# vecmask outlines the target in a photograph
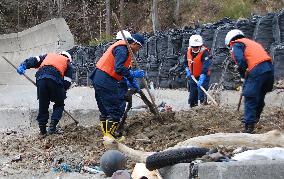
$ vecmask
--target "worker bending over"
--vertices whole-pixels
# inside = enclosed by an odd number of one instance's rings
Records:
[[[265,105],[264,100],[266,93],[272,91],[274,80],[274,71],[271,58],[262,46],[258,43],[245,37],[244,33],[237,29],[235,29],[228,32],[225,38],[225,43],[229,48],[233,58],[235,62],[238,66],[238,70],[240,74],[241,78],[245,79],[243,86],[243,90],[242,94],[245,98],[244,107],[244,119],[245,127],[244,132],[249,133],[253,133],[255,128],[255,124],[259,121],[263,108]]]

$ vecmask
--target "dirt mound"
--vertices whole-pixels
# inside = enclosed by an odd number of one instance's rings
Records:
[[[102,134],[99,126],[85,128],[80,126],[69,125],[63,127],[64,133],[59,135],[48,136],[43,139],[39,139],[35,133],[27,134],[19,133],[4,133],[0,134],[0,139],[1,143],[0,150],[0,161],[3,169],[0,172],[0,176],[4,176],[11,175],[23,170],[27,170],[35,174],[48,172],[58,163],[63,162],[68,163],[73,171],[78,171],[81,164],[88,165],[99,165],[99,160],[105,150],[102,141]],[[234,110],[214,107],[210,106],[206,106],[201,108],[198,107],[187,111],[183,111],[162,113],[163,121],[156,119],[149,113],[141,113],[126,120],[126,139],[125,144],[135,149],[146,151],[160,151],[173,146],[180,142],[192,137],[219,132],[240,132],[242,129],[241,117],[242,115]],[[273,129],[284,129],[284,111],[280,109],[268,109],[263,114],[259,124],[257,126],[256,133],[261,133],[269,131]],[[21,159],[16,162],[11,162],[15,156],[20,156]],[[127,167],[132,168],[133,164],[130,160]]]

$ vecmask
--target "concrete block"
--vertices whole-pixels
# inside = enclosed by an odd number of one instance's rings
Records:
[[[238,100],[239,102],[240,93],[239,91],[225,90],[227,91],[222,91],[220,95],[221,106],[235,106],[237,109]],[[284,106],[284,93],[278,90],[274,90],[274,91],[267,94],[265,98],[265,102],[266,106],[274,107],[278,107],[283,108]],[[243,109],[244,98],[243,96],[242,105],[240,109]]]
[[[9,126],[6,125],[0,127],[3,129],[8,128],[27,127],[27,128],[31,127],[36,128],[38,127],[38,124],[36,120],[38,113],[38,109],[21,109],[11,108],[8,110],[4,108],[0,108],[0,116],[4,116],[3,117],[0,122],[9,123]],[[79,109],[75,110],[68,110],[67,112],[73,117],[77,120],[79,121],[79,125],[84,126],[90,126],[99,125],[99,111],[96,109]],[[60,125],[66,125],[74,122],[64,111],[63,114],[61,121],[60,119]],[[49,110],[49,114],[51,117],[52,113],[52,110]],[[12,120],[14,121],[11,123],[8,122]],[[8,115],[10,113],[13,115]],[[17,120],[13,120],[14,119],[18,119]],[[49,120],[50,122],[50,117]]]
[[[67,112],[73,116],[77,121],[78,119],[79,125],[84,126],[92,126],[99,125],[99,117],[100,113],[98,109],[78,109],[74,110],[68,110]],[[61,124],[66,124],[73,123],[73,120],[64,112],[62,119],[60,123]]]
[[[258,161],[247,161],[237,162],[239,161],[231,162],[211,162],[199,164],[198,169],[198,177],[201,179],[234,179],[238,178],[245,179],[283,179],[284,177],[284,171],[283,169],[284,165],[284,161],[272,160],[262,160]]]
[[[29,57],[44,54],[50,52],[58,52],[72,48],[74,45],[74,38],[67,24],[63,18],[59,18],[50,20],[21,32],[8,34],[0,35],[0,85],[7,85],[23,84],[32,85],[26,80],[21,80],[21,78],[11,66],[1,58],[4,56],[17,66],[25,59]],[[35,70],[28,70],[27,75],[33,79],[34,79]]]
[[[20,108],[0,108],[0,117],[1,115],[0,122],[1,120],[0,130],[14,129],[19,128],[37,128],[38,124],[36,120],[38,113],[38,109]],[[78,121],[80,126],[92,126],[99,125],[99,117],[100,113],[98,109],[75,109],[71,110],[67,110],[68,113]],[[74,122],[64,111],[63,114],[61,121],[60,119],[60,125],[66,125]],[[133,111],[129,113],[129,116],[137,114],[138,111]],[[52,111],[50,107],[49,113],[50,117],[52,115]]]
[[[163,179],[189,179],[190,173],[190,164],[186,163],[180,163],[175,165],[166,167],[159,169],[160,174],[162,175]]]
[[[30,127],[31,125],[31,121],[30,110],[22,108],[0,108],[0,112],[1,120],[0,130],[14,129],[19,128],[23,128]]]

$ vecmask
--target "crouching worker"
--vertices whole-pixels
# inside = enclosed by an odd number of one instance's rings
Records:
[[[128,50],[125,40],[119,40],[111,45],[96,64],[96,68],[90,77],[92,79],[95,92],[95,96],[100,113],[100,117],[101,127],[105,140],[121,140],[125,137],[121,136],[116,136],[114,135],[116,131],[119,126],[120,121],[124,112],[125,108],[122,107],[125,102],[125,99],[122,99],[120,83],[123,79],[127,79],[133,88],[134,88],[138,91],[140,90],[139,86],[135,78],[140,78],[144,77],[144,70],[131,70],[131,63],[132,59],[131,54]],[[131,36],[133,37],[127,39],[131,49],[134,53],[138,51],[144,44],[144,37],[139,34],[135,34]]]
[[[53,53],[28,58],[17,68],[17,72],[21,75],[23,75],[26,69],[34,68],[38,68],[36,75],[37,96],[39,101],[39,110],[37,118],[41,136],[45,136],[47,134],[52,134],[57,133],[57,125],[62,116],[64,109],[64,101],[66,98],[66,92],[71,85],[71,81],[73,70],[71,63],[70,63],[72,59],[69,51],[64,51],[59,54]],[[48,112],[50,102],[54,102],[53,108],[53,112],[51,116],[50,124],[47,131],[46,127],[49,117],[49,110]]]
[[[225,38],[225,43],[229,48],[233,58],[238,66],[238,70],[240,74],[241,78],[245,79],[243,86],[243,96],[245,97],[244,108],[244,117],[245,127],[244,132],[249,133],[253,133],[256,123],[258,123],[260,116],[265,105],[264,100],[266,93],[272,91],[274,79],[274,72],[271,58],[262,46],[258,43],[245,37],[242,31],[235,29],[228,32]]]
[[[201,89],[200,86],[201,86],[206,90],[208,90],[209,86],[210,76],[210,69],[211,61],[210,56],[209,49],[204,46],[202,37],[199,35],[192,35],[189,40],[189,46],[190,46],[187,51],[184,60],[184,66],[186,74],[186,76],[189,80],[189,90],[190,94],[189,95],[188,104],[192,107],[197,106],[198,102],[203,103],[205,103],[207,98],[206,97],[204,93]],[[195,77],[198,82],[196,84],[195,82],[191,77],[192,74]]]

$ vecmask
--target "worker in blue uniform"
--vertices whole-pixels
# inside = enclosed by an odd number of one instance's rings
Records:
[[[229,48],[233,58],[238,67],[241,78],[244,78],[243,90],[243,94],[241,94],[245,97],[244,108],[244,121],[245,125],[244,132],[249,133],[253,133],[255,128],[256,123],[258,123],[262,112],[265,105],[264,98],[265,100],[265,95],[273,89],[274,77],[274,70],[271,58],[262,46],[262,45],[250,39],[246,38],[243,32],[237,29],[233,29],[227,33],[225,39],[225,43]]]
[[[98,106],[101,114],[100,115],[101,128],[103,132],[105,140],[113,140],[118,138],[114,134],[118,127],[124,111],[121,106],[125,99],[121,99],[121,90],[118,83],[124,79],[128,81],[129,87],[134,88],[139,92],[140,88],[135,78],[144,78],[144,70],[135,70],[131,69],[132,58],[130,53],[124,40],[119,40],[109,47],[97,63],[96,68],[90,77],[92,80],[95,91],[95,95]],[[139,34],[132,35],[132,39],[128,39],[128,42],[130,45],[131,50],[135,53],[144,45],[144,37]],[[118,137],[121,139],[122,135]]]
[[[188,103],[190,107],[194,107],[198,105],[198,101],[199,102],[203,104],[206,103],[206,99],[207,99],[204,93],[201,89],[200,86],[202,86],[207,91],[209,87],[210,75],[211,74],[210,69],[211,61],[209,49],[204,46],[202,37],[199,35],[192,35],[189,40],[189,47],[184,57],[184,66],[187,78],[189,79],[189,84],[188,82],[189,90],[189,96]],[[193,75],[198,81],[197,83],[192,79],[191,75]]]
[[[63,51],[59,54],[53,53],[27,58],[17,69],[17,72],[21,75],[25,74],[26,69],[34,68],[38,68],[36,75],[37,96],[39,101],[39,110],[37,118],[41,136],[45,136],[47,134],[53,134],[57,132],[57,125],[62,116],[64,109],[64,101],[66,98],[66,91],[70,88],[73,71],[73,68],[71,63],[72,59],[71,55],[71,51]],[[48,122],[49,116],[49,110],[48,112],[50,102],[54,102],[53,108],[53,112],[51,116],[51,121],[48,130],[46,130],[46,126]]]

